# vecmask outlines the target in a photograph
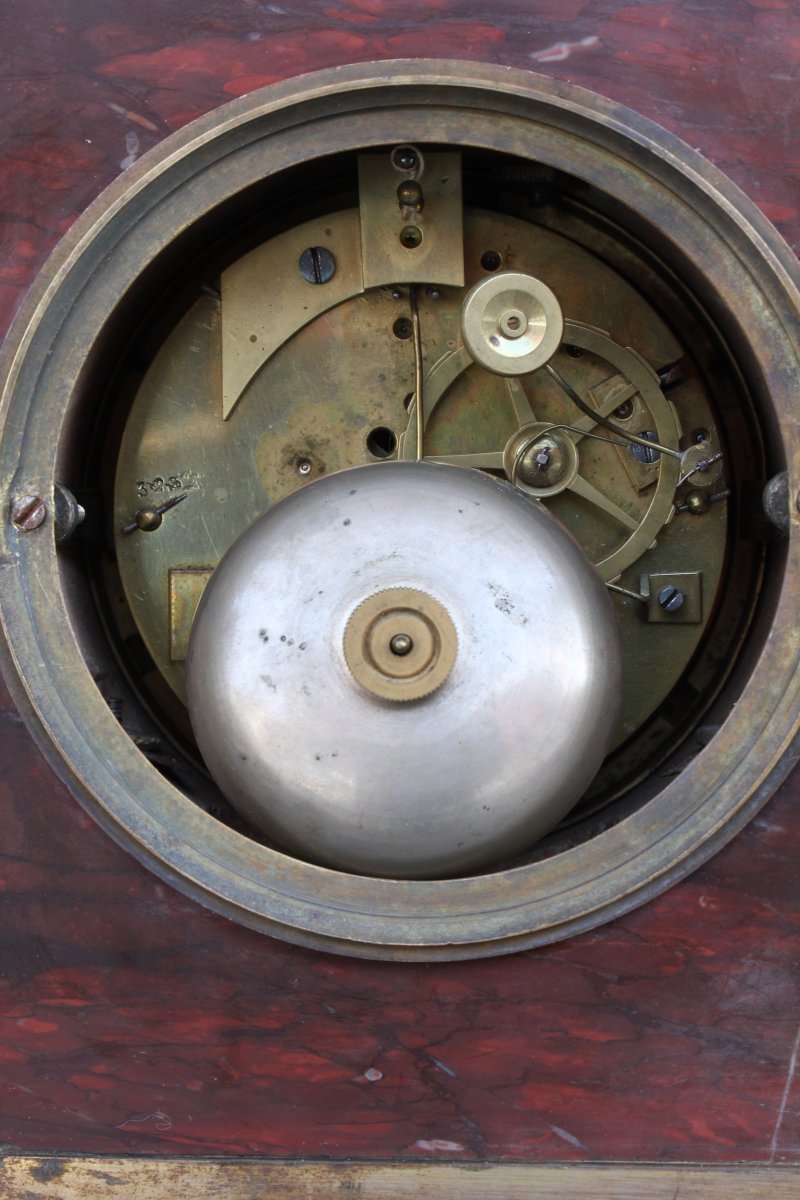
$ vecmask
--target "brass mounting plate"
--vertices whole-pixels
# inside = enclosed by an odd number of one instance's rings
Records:
[[[418,229],[421,239],[416,246],[405,246],[400,238],[409,221],[398,201],[397,190],[403,177],[392,167],[390,155],[385,152],[360,155],[358,161],[361,243],[364,288],[378,287],[390,284],[435,284],[459,287],[464,286],[463,210],[461,188],[461,155],[457,153],[425,153],[423,173],[419,179],[424,195],[424,207],[414,218],[411,228]]]

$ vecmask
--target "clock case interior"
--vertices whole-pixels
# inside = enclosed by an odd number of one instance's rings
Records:
[[[248,406],[263,411],[263,438],[274,443],[258,463],[246,436],[231,435],[218,474],[204,490],[192,488],[192,453],[146,455],[139,444],[121,462],[127,426],[160,356],[197,354],[198,330],[208,330],[199,371],[193,362],[181,380],[185,389],[200,395],[221,431],[221,277],[235,264],[297,226],[325,224],[331,214],[358,213],[358,154],[343,153],[268,178],[190,229],[153,262],[123,306],[111,318],[91,365],[91,409],[80,422],[87,441],[62,460],[61,474],[90,516],[59,553],[71,565],[75,604],[86,630],[97,612],[104,635],[93,640],[103,694],[144,755],[193,801],[246,836],[257,837],[215,787],[193,742],[181,684],[183,661],[169,662],[168,564],[188,572],[213,569],[219,554],[181,543],[181,523],[192,507],[210,506],[231,475],[250,471],[259,483],[232,521],[240,532],[273,502],[309,481],[300,471],[309,462],[311,475],[397,457],[413,381],[408,285],[374,287],[317,321],[333,323],[320,355],[320,330],[303,324],[251,383],[229,421],[232,426]],[[621,202],[563,171],[496,152],[461,150],[466,271],[469,283],[498,269],[546,270],[546,283],[565,299],[565,317],[604,328],[618,345],[634,348],[659,374],[662,401],[679,410],[681,449],[704,439],[723,459],[676,490],[676,505],[693,491],[722,498],[706,512],[677,514],[614,582],[636,592],[643,574],[702,576],[702,616],[689,623],[649,622],[639,602],[617,592],[615,599],[625,644],[625,712],[611,752],[593,785],[559,828],[534,846],[521,848],[519,862],[548,856],[589,838],[645,802],[712,737],[736,691],[736,669],[753,625],[768,556],[781,558],[781,541],[760,506],[767,475],[764,436],[741,366],[704,303],[703,287],[684,263],[666,260],[667,242],[648,229]],[[514,424],[501,379],[476,366],[446,391],[426,431],[426,454],[442,457],[488,444],[501,448]],[[158,540],[169,544],[143,606],[157,608],[150,645],[161,640],[161,655],[150,652],[128,598],[137,591],[136,561],[124,586],[118,555]],[[419,289],[426,371],[444,347],[442,311],[455,331],[465,288],[429,285]],[[622,539],[613,522],[568,493],[544,499],[587,549]],[[174,446],[179,423],[168,411],[175,384],[149,384],[147,440]],[[186,502],[155,531],[121,536],[122,517],[148,498],[152,503],[186,492]],[[621,377],[603,358],[568,346],[566,360],[580,389]],[[597,442],[591,466],[598,485],[628,452]],[[314,391],[319,361],[336,355],[333,384]],[[297,260],[266,262],[279,295],[284,270],[300,274]],[[570,421],[569,401],[551,410],[546,418]],[[393,146],[369,147],[369,157],[389,161]],[[424,144],[425,157],[451,148]],[[434,322],[437,336],[430,349],[424,339]],[[646,403],[638,423],[653,424]],[[645,499],[656,484],[644,480]]]

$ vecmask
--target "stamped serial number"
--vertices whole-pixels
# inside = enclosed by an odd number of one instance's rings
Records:
[[[198,473],[193,471],[184,471],[179,474],[175,474],[165,477],[157,476],[149,480],[136,480],[136,487],[137,495],[143,498],[163,494],[167,494],[199,488],[200,484],[200,477]]]

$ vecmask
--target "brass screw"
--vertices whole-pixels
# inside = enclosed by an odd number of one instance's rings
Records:
[[[143,531],[149,532],[159,528],[163,520],[163,515],[159,508],[143,508],[136,513],[135,518],[135,523],[137,528]]]
[[[171,497],[166,501],[155,507],[148,507],[140,509],[134,515],[134,519],[121,528],[123,535],[128,535],[138,530],[149,532],[157,530],[161,526],[163,519],[163,514],[175,507],[187,498],[188,493],[182,492],[181,494]]]
[[[400,656],[404,656],[408,654],[414,646],[411,637],[406,634],[398,633],[390,640],[390,648],[393,654]]]
[[[31,531],[41,526],[47,516],[47,507],[44,500],[39,495],[25,495],[14,501],[11,513],[11,518],[14,525],[22,531]]]
[[[424,199],[422,189],[418,182],[411,180],[407,180],[398,185],[397,192],[398,202],[402,208],[410,208],[416,211],[422,211],[424,204]]]
[[[413,225],[409,225],[404,227],[399,236],[399,240],[404,247],[408,249],[412,249],[417,247],[421,244],[423,235],[419,227]]]
[[[701,515],[707,511],[711,505],[712,499],[708,493],[701,490],[693,490],[685,497],[685,505],[687,510],[694,515]]]

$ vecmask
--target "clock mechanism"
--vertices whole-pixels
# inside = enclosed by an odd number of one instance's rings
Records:
[[[19,464],[6,469],[15,588],[2,603],[25,707],[55,762],[105,827],[177,886],[240,920],[291,939],[348,953],[411,958],[496,953],[556,938],[625,910],[687,871],[733,833],[777,783],[795,727],[796,652],[781,614],[790,607],[793,454],[787,417],[795,295],[774,255],[790,253],[732,185],[662,131],[585,93],[491,68],[415,64],[412,72],[353,68],[233,105],[143,164],[88,216],[52,268],[61,293],[19,322],[22,361],[9,359],[14,402],[27,421]],[[5,415],[5,462],[13,462],[13,413]]]

